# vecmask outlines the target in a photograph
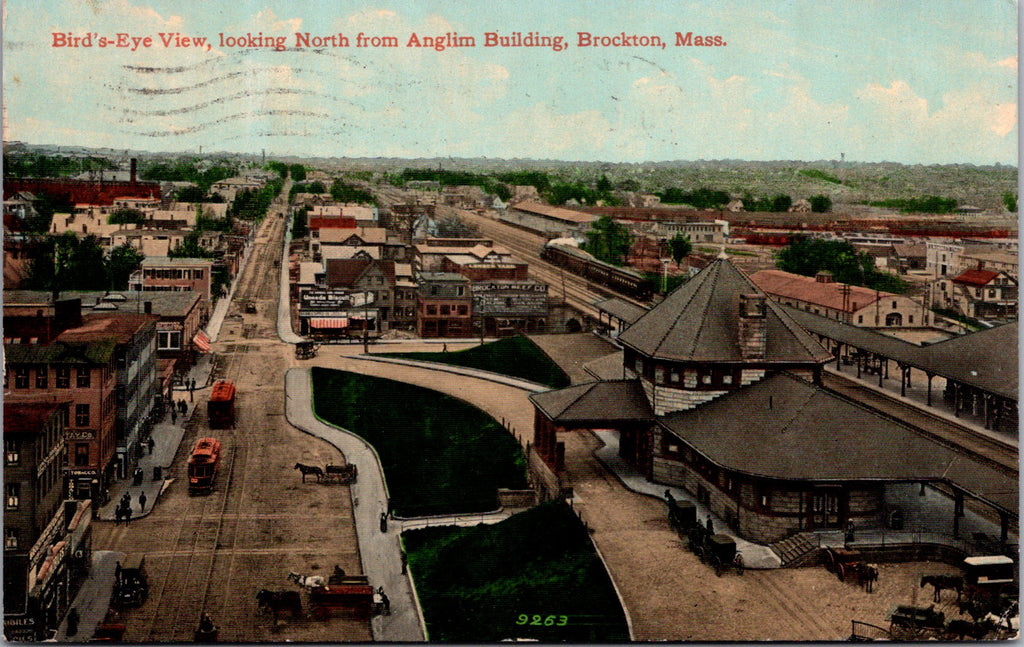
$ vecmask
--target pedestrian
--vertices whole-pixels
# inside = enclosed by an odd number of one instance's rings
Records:
[[[130,523],[132,515],[132,510],[129,503],[125,510],[125,517],[126,525],[130,525]]]
[[[181,399],[178,404],[179,412],[183,417],[187,412],[188,406],[184,399]]]
[[[195,378],[192,378],[190,384],[190,388],[191,392],[196,390],[196,382]]]
[[[79,613],[75,607],[72,607],[67,614],[67,626],[66,635],[70,637],[76,635],[78,631],[78,627],[80,619]]]
[[[147,498],[144,491],[140,493],[139,498],[140,510],[140,514],[145,512],[145,508],[147,500]]]
[[[176,424],[177,414],[177,409],[176,407],[172,405],[171,410],[171,416],[172,424]]]
[[[147,445],[149,454],[152,455],[153,452],[155,447],[155,442],[152,436],[150,436],[147,441]]]
[[[114,576],[115,578],[115,582],[120,582],[121,575],[122,571],[122,567],[119,560],[117,560],[115,566]]]
[[[195,379],[193,378],[189,384],[189,401],[190,403],[194,401]]]
[[[406,552],[403,549],[401,552],[401,572],[403,575],[407,573],[408,560]]]
[[[388,596],[382,590],[380,593],[383,607],[383,611],[384,615],[390,615],[390,602]]]
[[[445,343],[443,343],[443,352],[447,353],[447,344]]]
[[[710,513],[707,517],[706,526],[707,524],[707,535],[714,535],[713,522]]]
[[[387,516],[386,512],[380,512],[380,530],[383,534],[387,532]]]

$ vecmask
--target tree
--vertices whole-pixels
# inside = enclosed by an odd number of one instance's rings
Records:
[[[199,236],[200,232],[194,231],[187,235],[179,246],[169,251],[168,256],[171,258],[213,258],[214,254],[199,244]]]
[[[616,222],[609,215],[603,215],[591,224],[591,229],[586,233],[587,241],[585,249],[597,259],[617,265],[622,265],[632,242],[632,238],[627,227]]]
[[[294,164],[289,167],[290,174],[292,179],[296,182],[303,182],[306,178],[306,172],[305,167],[301,164]]]
[[[293,224],[292,235],[293,239],[298,239],[307,236],[309,232],[307,215],[308,213],[308,207],[303,207],[303,208],[296,210],[293,217]]]
[[[787,212],[792,205],[792,200],[790,196],[782,194],[778,194],[772,198],[771,207],[771,211],[776,212]]]
[[[897,293],[905,291],[908,286],[905,281],[894,275],[882,272],[877,269],[871,256],[864,252],[860,252],[848,242],[842,241],[802,238],[782,249],[776,256],[776,266],[781,270],[805,276],[813,276],[823,270],[829,271],[837,282],[868,287],[874,289]]]
[[[677,265],[691,252],[692,246],[689,237],[678,232],[668,243],[671,253],[673,259]]]
[[[1013,193],[1007,192],[1002,195],[1005,208],[1012,213],[1016,213],[1018,209],[1017,206],[1017,197]]]
[[[96,236],[89,236],[79,239],[71,231],[58,236],[48,236],[40,241],[31,251],[29,275],[27,282],[30,289],[58,291],[73,290],[101,290],[109,288],[104,253]]]
[[[145,258],[143,254],[128,244],[123,244],[110,250],[106,260],[109,289],[116,290],[122,290],[127,288],[130,275],[141,267],[141,262]]]
[[[122,208],[114,211],[108,216],[107,220],[108,224],[116,224],[120,225],[129,224],[142,224],[145,220],[145,216],[141,210],[130,208]]]
[[[273,160],[266,163],[265,168],[278,174],[283,179],[288,178],[289,166],[282,162]]]
[[[596,189],[600,192],[607,192],[612,190],[613,186],[611,182],[608,179],[606,175],[602,175],[600,179],[596,182]]]
[[[832,207],[832,200],[827,196],[819,194],[810,197],[809,201],[811,205],[812,212],[819,213],[825,213],[830,211]]]
[[[205,191],[197,186],[189,186],[178,190],[176,194],[175,199],[180,202],[195,203],[199,203],[207,201]]]

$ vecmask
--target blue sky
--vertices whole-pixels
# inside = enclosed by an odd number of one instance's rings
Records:
[[[308,156],[345,156],[534,158],[626,162],[710,159],[837,159],[915,163],[1017,164],[1018,116],[1017,4],[1012,0],[803,0],[611,1],[520,0],[488,7],[477,1],[353,2],[74,0],[6,0],[3,57],[4,136],[5,140],[160,151],[229,151]],[[150,48],[53,47],[54,33],[150,36]],[[484,33],[520,32],[565,37],[568,48],[485,48]],[[667,47],[577,47],[577,32],[659,36]],[[436,50],[407,47],[410,35],[437,36],[453,33],[475,37],[477,46]],[[220,44],[220,34],[230,37],[257,35],[286,37],[287,51],[230,47]],[[349,37],[348,48],[296,49],[295,32]],[[722,36],[725,47],[675,47],[675,32]],[[165,48],[158,33],[206,37],[211,48]],[[398,48],[356,48],[356,34],[396,36]]]

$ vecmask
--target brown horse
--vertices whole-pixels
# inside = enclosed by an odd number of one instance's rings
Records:
[[[957,602],[960,602],[964,585],[963,578],[960,576],[942,574],[921,576],[920,587],[923,588],[930,583],[934,587],[933,602],[939,602],[941,597],[941,592],[946,589],[954,589],[957,593]]]

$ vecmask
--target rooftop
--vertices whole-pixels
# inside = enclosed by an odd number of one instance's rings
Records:
[[[832,282],[819,282],[813,277],[808,277],[778,270],[761,270],[751,275],[750,280],[766,293],[783,297],[790,297],[802,301],[845,312],[853,312],[873,303],[880,298],[897,296],[891,293],[880,292],[864,287]],[[842,293],[848,289],[848,298]]]

